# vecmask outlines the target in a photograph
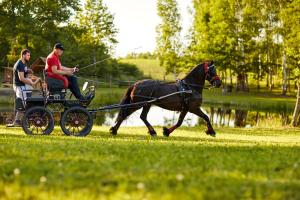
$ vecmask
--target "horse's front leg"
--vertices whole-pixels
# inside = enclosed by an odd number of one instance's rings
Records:
[[[173,126],[168,129],[169,128],[163,127],[163,135],[167,137],[177,128],[180,127],[188,111],[187,110],[183,110],[180,114],[178,122]]]
[[[200,108],[197,108],[189,111],[194,114],[195,114],[200,117],[204,119],[206,121],[207,127],[206,134],[210,135],[211,136],[215,137],[216,134],[211,124],[209,117],[204,113],[202,111]]]
[[[149,111],[151,106],[150,105],[148,106],[144,106],[141,114],[140,117],[147,127],[148,129],[148,131],[151,136],[155,136],[157,135],[156,132],[152,126],[147,120],[147,115]]]

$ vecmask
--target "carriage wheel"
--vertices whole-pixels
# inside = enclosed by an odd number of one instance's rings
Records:
[[[36,107],[32,107],[25,112],[24,117],[22,123],[22,127],[25,133],[29,135],[48,135],[53,131],[54,127],[54,121],[52,113],[46,108],[44,107],[38,106],[34,106]]]
[[[81,136],[85,136],[89,134],[92,128],[93,124],[93,118],[89,111],[82,107],[76,106],[70,108],[64,112],[62,116],[60,121],[60,125],[62,130],[66,135]]]

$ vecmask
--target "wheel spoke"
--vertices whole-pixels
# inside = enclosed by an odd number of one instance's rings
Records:
[[[26,111],[24,117],[25,122],[23,126],[23,128],[26,134],[40,134],[38,135],[45,134],[50,134],[54,127],[52,115],[48,109],[47,111],[47,108],[39,106],[35,106],[37,107],[28,108],[30,109]]]

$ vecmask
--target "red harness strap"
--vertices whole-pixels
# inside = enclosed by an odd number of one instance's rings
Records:
[[[208,63],[206,61],[204,64],[204,68],[205,74],[207,74],[209,69]]]
[[[204,63],[205,78],[207,78],[209,69],[209,66],[207,62]],[[215,75],[217,76],[211,77],[213,78],[209,81],[217,80],[220,80],[219,76]]]
[[[220,80],[219,76],[216,75],[216,76],[211,79],[213,80]]]
[[[204,63],[205,79],[206,79],[208,75],[208,73],[209,67],[207,62]]]

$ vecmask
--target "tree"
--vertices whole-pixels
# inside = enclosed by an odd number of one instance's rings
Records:
[[[281,5],[282,9],[280,13],[280,18],[283,24],[282,27],[283,27],[282,32],[283,36],[284,50],[286,54],[286,62],[293,66],[293,70],[297,78],[298,86],[297,98],[295,107],[292,120],[292,125],[295,126],[299,125],[300,111],[300,84],[299,80],[300,76],[300,29],[299,25],[300,17],[300,0],[287,1],[279,1],[280,5]]]
[[[195,13],[191,43],[188,51],[193,62],[199,63],[206,59],[214,60],[219,70],[224,71],[225,83],[226,85],[227,69],[230,73],[231,85],[232,83],[232,77],[233,71],[238,72],[243,71],[237,67],[237,62],[241,57],[238,47],[239,38],[238,21],[237,13],[239,8],[236,4],[236,0],[224,0],[226,1],[218,0],[214,1],[204,0],[194,0],[193,2]]]
[[[0,44],[9,44],[9,49],[6,53],[6,55],[10,64],[14,63],[18,57],[22,48],[28,48],[32,51],[33,59],[49,51],[49,50],[56,41],[62,24],[67,22],[74,11],[78,9],[78,1],[73,0],[57,1],[59,0],[45,1],[34,0],[30,1],[12,0],[4,0],[0,2],[0,30],[1,40]]]
[[[180,16],[176,0],[158,0],[157,5],[157,11],[160,18],[162,22],[157,27],[157,39],[156,37],[157,45],[156,50],[158,57],[160,61],[160,65],[166,68],[167,73],[173,72],[176,77],[177,70],[180,66],[179,57],[181,45],[179,36],[180,36],[181,27],[180,22]]]
[[[82,52],[84,52],[87,57],[86,60],[90,60],[86,63],[94,63],[99,60],[104,59],[108,57],[110,52],[113,48],[113,45],[117,42],[115,38],[117,31],[115,27],[113,22],[114,18],[112,14],[108,10],[107,6],[105,6],[102,0],[87,0],[83,6],[83,8],[77,13],[75,22],[74,23],[77,28],[81,31],[80,35],[76,39],[77,43],[81,45]],[[103,72],[103,69],[100,70],[99,65],[94,65],[94,72],[95,74]],[[107,61],[100,66],[107,65]]]

